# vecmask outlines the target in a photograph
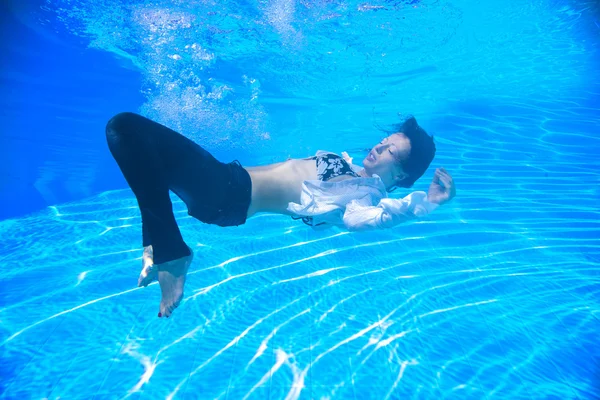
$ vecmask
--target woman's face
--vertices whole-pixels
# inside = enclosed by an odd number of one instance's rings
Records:
[[[370,176],[374,174],[378,175],[388,187],[393,185],[398,181],[404,178],[406,175],[402,169],[400,162],[410,154],[410,140],[402,133],[395,133],[385,138],[370,151],[363,161],[363,165],[366,173]]]

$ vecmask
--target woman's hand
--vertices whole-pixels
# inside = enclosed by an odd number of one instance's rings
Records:
[[[429,187],[428,194],[428,201],[441,205],[451,200],[456,195],[456,190],[452,176],[443,168],[438,168],[435,172],[433,179]]]

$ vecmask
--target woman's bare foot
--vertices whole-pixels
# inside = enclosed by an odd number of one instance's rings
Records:
[[[158,277],[158,270],[153,261],[153,249],[151,245],[144,247],[142,261],[143,267],[138,279],[138,287],[147,286]]]
[[[168,318],[179,305],[183,297],[186,275],[193,258],[193,252],[190,248],[190,255],[181,258],[157,265],[158,273],[158,279],[161,289],[162,297],[160,307],[159,317],[164,316]]]

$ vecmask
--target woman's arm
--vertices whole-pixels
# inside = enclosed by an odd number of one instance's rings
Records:
[[[351,201],[346,207],[343,219],[345,226],[352,231],[359,231],[390,228],[404,222],[425,216],[452,199],[456,193],[455,185],[451,176],[445,169],[441,168],[436,170],[428,192],[416,191],[401,199],[383,198],[376,207],[356,200]]]
[[[344,224],[349,231],[361,231],[390,228],[402,223],[418,218],[422,217],[434,211],[439,205],[429,201],[425,192],[421,191],[416,191],[401,199],[383,198],[376,207],[363,204],[357,200],[353,200],[347,206],[343,218]]]

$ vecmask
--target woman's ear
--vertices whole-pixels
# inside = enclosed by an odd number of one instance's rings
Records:
[[[409,187],[413,185],[411,185],[408,186],[404,183],[408,180],[409,176],[408,174],[404,172],[401,172],[394,177],[394,182],[396,186],[401,187]]]

